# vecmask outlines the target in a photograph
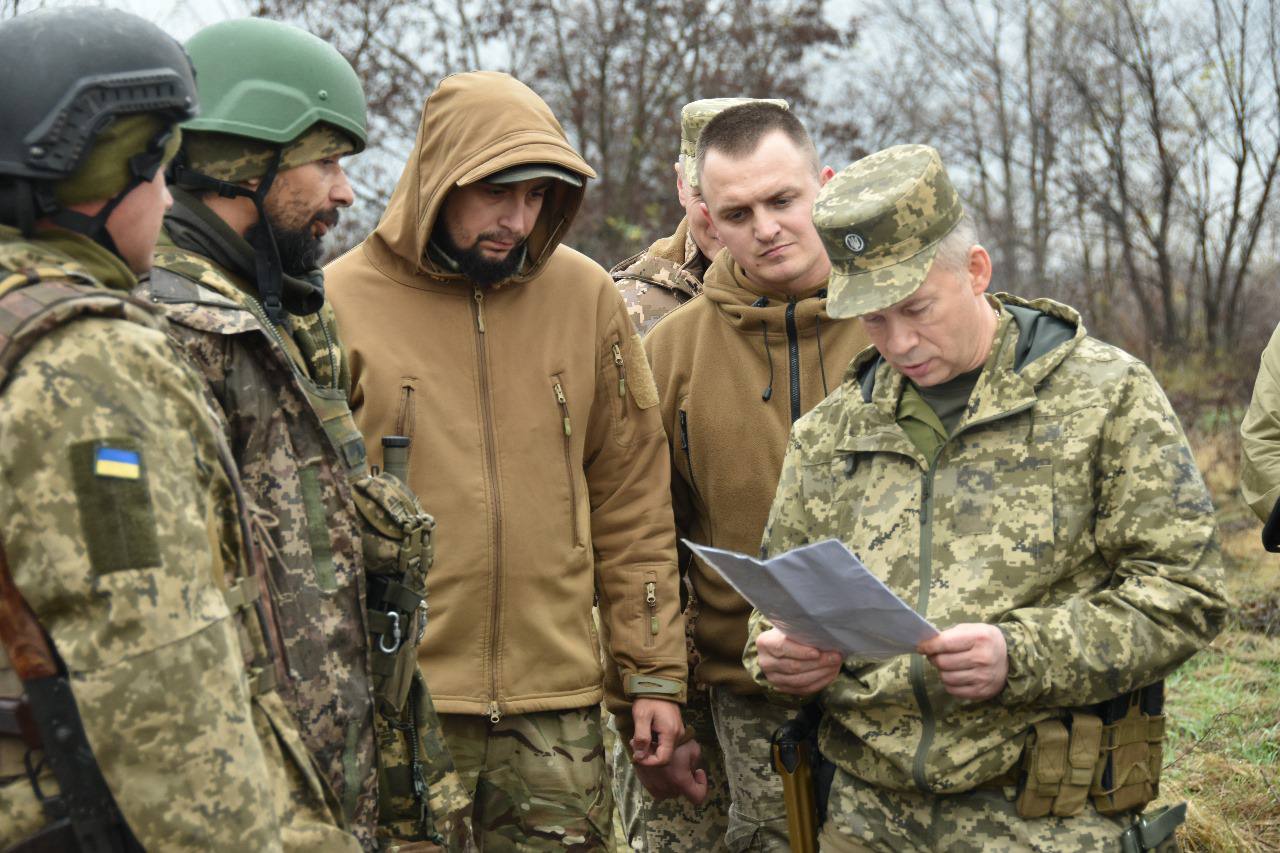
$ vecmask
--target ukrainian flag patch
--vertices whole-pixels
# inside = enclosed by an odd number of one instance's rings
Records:
[[[131,480],[138,480],[141,475],[141,455],[136,451],[119,448],[105,447],[97,447],[94,454],[94,475],[100,477]]]

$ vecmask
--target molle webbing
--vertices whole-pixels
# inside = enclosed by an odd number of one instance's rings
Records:
[[[14,366],[37,341],[58,327],[82,316],[96,316],[127,320],[156,329],[163,329],[163,323],[149,307],[124,293],[91,286],[84,277],[58,268],[37,268],[10,275],[0,281],[0,388],[4,387]],[[45,280],[46,274],[51,278],[56,275],[57,279]]]

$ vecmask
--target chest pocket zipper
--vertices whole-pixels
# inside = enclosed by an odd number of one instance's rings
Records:
[[[569,491],[570,507],[571,541],[574,546],[580,545],[579,530],[579,514],[576,476],[574,476],[572,452],[572,424],[567,399],[559,375],[552,376],[552,389],[561,414],[562,424],[565,469]]]
[[[626,393],[626,380],[625,363],[622,354],[620,342],[614,342],[612,345],[612,352],[614,361],[618,374],[618,394],[619,398],[624,398]],[[624,416],[626,410],[624,405],[623,410]]]
[[[680,444],[685,460],[691,489],[697,495],[698,489],[692,463],[687,416],[685,409],[679,409],[678,414],[678,419],[680,435]]]
[[[414,434],[416,407],[416,394],[415,379],[408,377],[403,377],[401,383],[399,405],[396,417],[396,435],[404,436],[412,440]]]

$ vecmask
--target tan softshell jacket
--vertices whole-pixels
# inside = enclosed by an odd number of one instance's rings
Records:
[[[609,650],[624,687],[638,674],[669,679],[672,700],[682,701],[686,669],[669,492],[669,462],[651,374],[611,278],[600,266],[558,242],[579,207],[583,190],[555,181],[528,241],[528,259],[519,276],[485,289],[423,256],[447,191],[518,163],[550,162],[587,176],[595,174],[571,147],[550,110],[532,91],[507,75],[484,72],[447,77],[427,101],[414,150],[376,232],[326,269],[326,283],[352,363],[352,408],[375,463],[380,461],[382,435],[411,436],[410,484],[436,517],[441,534],[430,579],[431,614],[419,657],[440,712],[500,715],[589,706],[603,697],[600,643],[593,626],[592,603],[597,591]],[[625,696],[611,695],[611,708],[626,709]]]
[[[846,366],[868,342],[859,322],[830,319],[825,311],[825,289],[791,301],[767,296],[748,280],[726,250],[721,250],[705,277],[703,295],[665,316],[643,339],[657,380],[673,464],[673,502],[678,534],[695,542],[755,555],[758,551],[793,421],[811,409],[838,386]],[[747,693],[759,690],[741,664],[751,606],[712,569],[691,558],[687,568],[697,600],[697,617],[692,629],[699,658],[695,681]]]
[[[1241,489],[1244,497],[1260,520],[1267,521],[1280,496],[1280,327],[1278,327],[1263,352],[1251,401],[1241,427]]]

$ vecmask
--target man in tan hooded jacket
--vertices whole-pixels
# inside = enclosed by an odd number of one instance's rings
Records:
[[[326,279],[352,365],[352,410],[365,437],[410,436],[409,481],[449,535],[439,545],[432,577],[431,616],[420,654],[459,772],[475,794],[473,829],[486,849],[598,849],[606,844],[611,804],[603,760],[598,709],[604,676],[591,606],[598,597],[613,684],[607,700],[642,764],[665,764],[682,732],[678,704],[685,699],[686,668],[669,492],[669,461],[653,380],[621,299],[603,268],[559,242],[578,210],[591,169],[567,141],[551,111],[530,89],[505,74],[482,72],[448,76],[427,100],[413,153],[375,233],[326,269]]]
[[[809,136],[795,116],[774,102],[758,101],[733,106],[712,118],[699,137],[697,166],[703,195],[702,210],[725,244],[706,274],[703,295],[666,315],[644,338],[661,397],[660,407],[671,445],[673,503],[678,534],[695,542],[752,554],[757,553],[780,471],[791,424],[838,385],[844,369],[868,341],[856,322],[831,320],[825,309],[830,264],[810,215],[813,200],[833,171],[821,167]],[[708,690],[714,727],[697,726],[695,737],[710,760],[706,775],[727,778],[732,804],[727,814],[708,814],[681,803],[656,803],[644,823],[650,849],[708,849],[678,842],[715,823],[728,850],[789,850],[780,780],[770,765],[770,735],[792,714],[768,703],[741,663],[751,607],[712,569],[691,558],[687,568],[699,605],[692,631],[699,660],[694,675],[699,688]],[[686,765],[683,752],[695,750],[692,742],[681,747],[668,770],[640,769],[641,778],[672,777]]]

